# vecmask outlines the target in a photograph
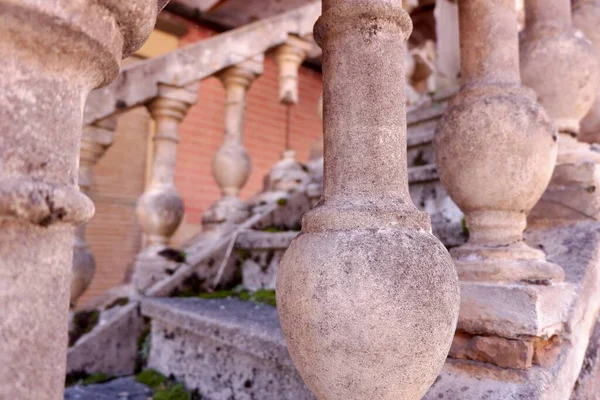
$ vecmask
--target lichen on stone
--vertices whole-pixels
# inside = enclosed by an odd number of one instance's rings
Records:
[[[98,324],[100,317],[100,312],[97,310],[88,310],[84,311],[80,311],[74,314],[72,321],[72,328],[69,332],[69,346],[73,346],[81,337],[88,333],[92,331],[94,327]]]

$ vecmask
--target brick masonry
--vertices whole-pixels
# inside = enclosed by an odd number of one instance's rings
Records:
[[[149,117],[144,108],[138,108],[120,117],[114,143],[95,168],[95,180],[91,195],[96,205],[96,215],[89,224],[87,237],[97,262],[96,274],[91,286],[78,303],[82,305],[106,290],[124,281],[128,269],[141,244],[141,234],[135,218],[135,202],[143,191],[146,166],[146,156],[149,127]],[[222,143],[225,92],[219,80],[213,77],[201,82],[198,103],[190,111],[180,127],[180,140],[176,174],[176,184],[186,205],[186,224],[199,224],[203,211],[220,197],[220,192],[213,180],[211,166],[213,156]],[[265,72],[254,82],[249,91],[244,130],[244,142],[252,160],[253,170],[249,181],[242,191],[242,198],[248,198],[262,189],[263,178],[273,164],[277,162],[285,145],[286,107],[278,103],[278,71],[274,60],[269,54],[265,60]],[[300,161],[308,161],[310,144],[322,134],[322,126],[317,111],[317,104],[322,86],[320,73],[302,66],[299,76],[299,104],[291,108],[290,141],[291,147],[297,151]],[[205,27],[189,23],[189,32],[179,40],[180,47],[205,39],[218,33]]]

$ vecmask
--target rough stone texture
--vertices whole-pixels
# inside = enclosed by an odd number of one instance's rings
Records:
[[[223,300],[171,299],[148,299],[143,302],[142,311],[145,316],[152,318],[152,348],[148,365],[185,383],[186,387],[198,390],[203,397],[212,400],[225,400],[234,398],[241,400],[259,399],[310,400],[315,399],[297,374],[291,361],[280,329],[275,308],[232,299]]]
[[[330,0],[323,2],[323,13],[315,27],[315,38],[323,49],[324,113],[324,194],[318,205],[303,217],[302,233],[291,243],[279,266],[277,281],[277,300],[283,331],[294,363],[306,383],[318,399],[419,399],[433,381],[449,349],[457,317],[459,296],[456,276],[452,262],[442,245],[430,232],[430,219],[412,204],[408,191],[406,152],[406,117],[404,101],[404,50],[402,43],[411,31],[410,19],[396,1],[362,1]]]
[[[182,86],[198,81],[213,75],[223,69],[240,63],[252,57],[263,54],[269,49],[285,43],[290,33],[302,37],[312,32],[312,28],[320,13],[320,3],[314,2],[298,9],[221,34],[159,57],[137,64],[123,70],[114,83],[107,87],[93,92],[87,99],[83,123],[90,123],[123,110],[146,103],[157,96],[157,83]]]
[[[138,350],[137,341],[144,327],[143,320],[139,312],[139,302],[130,300],[129,304],[103,311],[99,324],[89,333],[80,338],[67,352],[67,373],[75,372],[100,373],[116,376],[133,374]]]
[[[0,167],[2,178],[0,182],[0,308],[4,311],[0,323],[0,398],[58,399],[63,397],[69,292],[71,277],[73,242],[73,224],[85,223],[93,214],[93,204],[77,187],[77,174],[84,99],[93,88],[110,82],[118,74],[121,58],[140,46],[152,29],[158,9],[157,1],[133,0],[123,2],[104,0],[92,2],[61,0],[1,0],[0,5],[0,57],[3,61],[0,66]]]
[[[572,226],[529,232],[527,238],[530,245],[541,246],[546,250],[549,260],[563,266],[566,274],[566,282],[575,287],[576,298],[570,307],[567,320],[561,334],[560,353],[550,366],[533,365],[528,371],[507,370],[481,363],[449,359],[436,382],[424,398],[426,400],[450,399],[473,400],[497,400],[516,399],[539,400],[564,400],[569,399],[583,364],[590,337],[600,309],[600,293],[597,288],[600,284],[600,223],[583,223]]]
[[[600,397],[600,320],[597,320],[593,335],[590,339],[581,370],[580,374],[575,384],[571,400],[598,400]]]
[[[147,400],[152,398],[152,390],[140,383],[136,382],[134,378],[130,377],[126,377],[113,380],[109,382],[101,384],[71,386],[65,390],[64,400]]]

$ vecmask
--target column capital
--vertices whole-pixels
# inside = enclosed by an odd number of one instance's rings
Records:
[[[225,87],[228,88],[235,85],[239,85],[247,90],[255,79],[263,73],[264,69],[264,55],[261,54],[244,61],[231,67],[229,67],[218,73],[217,76]]]
[[[159,84],[158,89],[158,95],[153,101],[148,104],[147,108],[154,119],[165,117],[169,117],[174,118],[177,122],[181,122],[185,117],[190,107],[194,105],[198,101],[199,81],[198,82],[182,87],[163,84]]]

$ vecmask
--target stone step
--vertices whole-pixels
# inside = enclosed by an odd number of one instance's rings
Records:
[[[293,366],[280,328],[276,308],[233,299],[208,300],[193,298],[165,298],[161,299],[145,299],[142,303],[142,314],[152,319],[151,341],[152,345],[147,366],[167,376],[173,375],[177,381],[183,382],[189,390],[197,389],[202,398],[213,400],[235,399],[240,400],[311,400],[315,398],[306,387]]]
[[[110,381],[105,383],[88,385],[77,385],[71,386],[65,389],[64,400],[147,400],[152,398],[153,394],[151,389],[144,385],[135,381],[134,377],[125,377]]]

